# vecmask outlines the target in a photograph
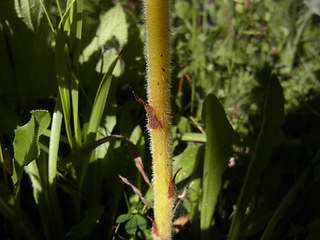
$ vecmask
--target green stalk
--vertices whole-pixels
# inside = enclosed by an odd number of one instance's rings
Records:
[[[147,54],[147,61],[148,101],[149,105],[145,106],[147,111],[148,123],[148,127],[151,143],[151,150],[153,159],[154,193],[154,212],[153,239],[171,239],[172,215],[172,200],[174,192],[174,183],[171,176],[171,154],[170,113],[171,111],[169,98],[170,96],[169,84],[170,80],[170,71],[169,67],[170,63],[169,43],[169,0],[145,0],[145,6],[146,22],[147,42],[146,46]]]

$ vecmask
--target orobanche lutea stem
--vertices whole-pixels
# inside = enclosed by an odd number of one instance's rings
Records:
[[[169,87],[170,77],[170,71],[169,67],[170,63],[169,42],[169,4],[168,0],[145,0],[146,29],[147,35],[147,45],[146,43],[147,59],[148,103],[145,107],[147,112],[148,122],[148,126],[151,142],[151,149],[153,160],[154,206],[153,238],[164,240],[171,239],[172,215],[172,199],[174,194],[172,192],[171,159],[170,112],[170,91]]]

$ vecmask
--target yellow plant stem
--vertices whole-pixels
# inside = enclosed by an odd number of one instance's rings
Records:
[[[151,140],[151,149],[153,156],[154,206],[154,215],[153,238],[164,240],[171,239],[172,215],[172,196],[168,196],[169,188],[171,181],[171,144],[170,121],[170,91],[169,86],[170,76],[169,29],[169,4],[168,0],[146,0],[145,5],[147,40],[147,57],[148,79],[148,102],[153,111],[148,117],[148,127]]]

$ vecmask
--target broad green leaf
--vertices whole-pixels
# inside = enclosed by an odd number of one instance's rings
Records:
[[[80,61],[82,63],[88,61],[91,55],[97,51],[101,49],[102,46],[106,44],[106,42],[114,37],[118,40],[119,44],[122,46],[127,42],[128,36],[128,27],[126,21],[125,14],[122,7],[120,3],[114,7],[100,17],[100,25],[97,30],[95,37],[88,46],[84,49],[82,53],[82,57]]]
[[[200,146],[193,143],[188,143],[187,148],[180,154],[174,157],[173,168],[173,174],[180,168],[182,168],[176,176],[175,181],[177,183],[189,177],[192,173],[194,169],[196,161],[196,157],[198,150]]]
[[[42,8],[39,0],[14,0],[15,9],[17,13],[17,16],[23,20],[26,25],[31,31],[35,31],[39,24],[42,16],[43,14]]]
[[[142,230],[145,230],[147,226],[147,222],[145,218],[138,214],[134,214],[131,219],[127,222],[125,226],[125,230],[126,230],[128,234],[134,234],[137,230],[138,228]]]
[[[245,212],[258,183],[259,183],[261,172],[267,166],[270,154],[271,154],[272,150],[277,143],[278,137],[280,132],[284,111],[284,99],[282,87],[276,77],[271,77],[268,88],[268,95],[265,102],[262,125],[253,154],[252,158],[250,162],[237,204],[232,221],[228,239],[233,240],[239,239],[245,215]]]
[[[47,129],[49,125],[51,120],[50,116],[48,112],[44,110],[37,110],[31,112],[32,116],[29,122],[23,126],[19,127],[15,130],[15,137],[13,145],[14,149],[14,172],[13,179],[14,185],[20,180],[22,172],[23,167],[28,165],[32,161],[36,159],[40,154],[39,139],[43,132]]]
[[[205,99],[205,100],[202,112],[202,117],[205,124],[207,137],[205,156],[204,160],[202,181],[203,187],[203,191],[200,224],[202,234],[200,239],[209,239],[210,233],[210,227],[214,210],[217,202],[217,198],[222,185],[222,176],[228,165],[228,156],[229,156],[233,139],[233,130],[226,116],[223,108],[216,96],[209,94]]]
[[[67,238],[65,239],[75,240],[79,239],[83,239],[89,236],[89,235],[93,230],[100,218],[104,210],[104,206],[95,206],[90,208],[84,213],[84,217],[80,220],[80,222],[73,226],[67,234]]]

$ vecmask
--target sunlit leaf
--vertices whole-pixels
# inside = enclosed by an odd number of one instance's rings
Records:
[[[233,139],[233,130],[226,116],[223,108],[216,96],[210,94],[205,99],[202,115],[205,125],[207,138],[202,180],[203,187],[203,191],[200,223],[202,232],[201,239],[207,239],[210,235],[210,227],[214,210],[217,202],[218,195],[222,186],[222,176],[228,165],[228,156],[229,156]]]
[[[39,24],[42,16],[43,14],[42,8],[39,0],[14,0],[15,8],[16,11],[19,18],[23,18],[22,19],[26,25],[30,30],[35,31]]]
[[[187,148],[180,154],[174,157],[173,166],[173,173],[175,173],[180,167],[181,169],[180,171],[176,176],[175,182],[178,183],[183,180],[189,177],[192,173],[194,169],[196,161],[196,158],[197,152],[200,146],[193,143],[188,143]]]
[[[94,37],[90,44],[83,50],[81,58],[81,62],[85,62],[89,60],[90,56],[95,52],[99,50],[105,43],[113,37],[117,39],[120,45],[123,46],[127,42],[128,34],[127,30],[128,28],[126,21],[126,17],[121,4],[117,4],[117,5],[104,14],[100,18],[100,24]]]
[[[47,129],[49,125],[51,120],[50,116],[48,112],[44,110],[37,110],[31,112],[32,116],[29,122],[23,126],[19,127],[15,130],[15,137],[13,145],[14,147],[14,170],[13,181],[15,185],[21,177],[21,172],[23,167],[27,165],[38,157],[40,153],[39,139],[43,132]]]

